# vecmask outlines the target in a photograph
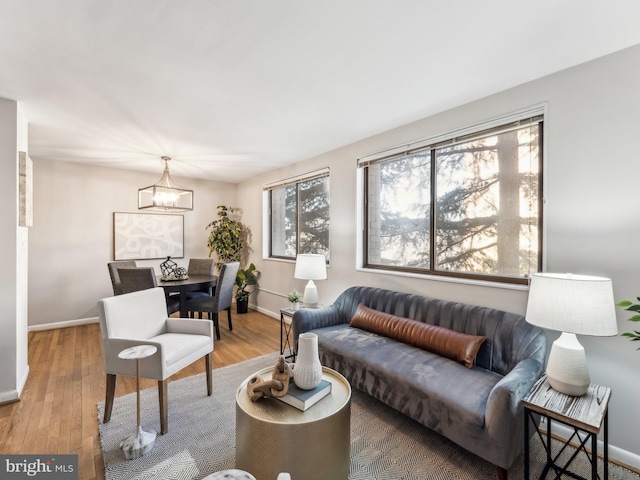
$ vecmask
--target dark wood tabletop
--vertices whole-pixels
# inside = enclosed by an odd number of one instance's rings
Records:
[[[186,308],[187,292],[192,291],[200,290],[204,287],[212,287],[216,285],[218,277],[215,275],[189,275],[189,278],[184,280],[166,281],[161,280],[161,276],[157,276],[157,285],[162,288],[168,293],[178,292],[180,295],[180,317],[187,317],[188,313]]]

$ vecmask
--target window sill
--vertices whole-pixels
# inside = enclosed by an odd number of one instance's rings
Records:
[[[493,282],[485,280],[478,280],[437,275],[421,274],[417,273],[375,269],[362,267],[356,267],[356,271],[366,273],[397,276],[401,277],[443,282],[449,283],[470,285],[520,291],[529,291],[529,286],[527,285],[499,282]]]

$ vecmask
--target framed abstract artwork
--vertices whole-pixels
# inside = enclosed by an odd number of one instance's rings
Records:
[[[113,232],[114,260],[148,259],[165,258],[169,256],[181,259],[184,255],[184,219],[183,215],[150,214],[114,212],[113,217]]]

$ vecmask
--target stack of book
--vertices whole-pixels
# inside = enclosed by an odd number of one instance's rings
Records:
[[[305,411],[326,396],[331,392],[331,383],[326,380],[322,380],[320,384],[315,388],[310,390],[304,390],[299,388],[292,381],[289,385],[287,394],[282,397],[275,397],[279,400],[300,410]]]

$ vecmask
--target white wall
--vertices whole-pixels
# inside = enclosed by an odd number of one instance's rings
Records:
[[[634,47],[358,142],[289,167],[243,182],[238,189],[239,205],[245,209],[243,220],[253,231],[253,261],[261,270],[260,291],[251,298],[262,311],[274,313],[287,304],[285,296],[292,288],[303,289],[304,281],[293,279],[293,263],[262,259],[262,212],[256,206],[262,203],[262,185],[325,166],[331,167],[331,263],[327,281],[316,281],[321,302],[328,305],[346,288],[353,285],[376,286],[502,309],[523,314],[526,308],[527,289],[512,289],[423,278],[419,279],[356,270],[356,158],[407,142],[427,138],[539,104],[546,104],[545,129],[545,198],[546,270],[607,276],[613,279],[616,301],[640,296],[640,257],[637,246],[640,235],[640,202],[637,185],[640,172],[640,47]],[[640,356],[635,345],[620,337],[597,338],[581,337],[587,356],[593,382],[613,387],[610,408],[610,440],[613,458],[639,466],[640,445],[637,440],[640,427],[636,401],[640,396],[637,367]],[[627,315],[619,311],[619,331],[629,331],[635,326],[626,321]],[[559,334],[548,331],[549,346]]]
[[[155,183],[162,174],[162,164],[159,159],[157,174],[90,166],[67,162],[34,159],[34,225],[31,229],[29,253],[29,326],[33,327],[97,317],[96,301],[113,294],[106,263],[113,259],[113,212],[137,212],[137,189]],[[177,264],[187,267],[189,257],[206,258],[209,252],[206,246],[208,231],[205,227],[216,218],[218,204],[236,205],[236,187],[232,184],[174,177],[177,184],[194,190],[194,211],[183,212],[185,231],[185,255],[183,259],[175,259]],[[154,266],[157,270],[162,259],[138,261],[139,266]]]
[[[2,265],[4,274],[0,276],[0,366],[0,403],[18,399],[28,375],[27,291],[28,237],[28,228],[18,226],[18,151],[27,151],[28,135],[28,123],[16,101],[0,99],[0,167],[2,171],[0,183],[1,200],[3,207],[0,211],[0,244],[2,248]]]

